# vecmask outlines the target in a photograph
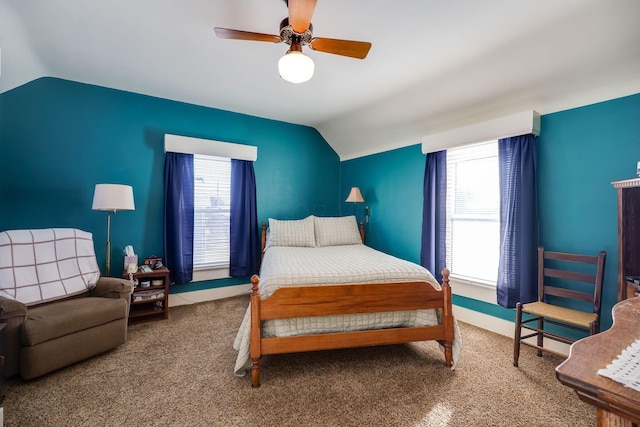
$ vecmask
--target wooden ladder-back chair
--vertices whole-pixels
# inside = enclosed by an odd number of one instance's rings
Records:
[[[598,333],[600,329],[601,298],[606,252],[602,251],[596,256],[545,251],[543,247],[538,247],[538,301],[525,304],[518,302],[516,306],[516,316],[514,340],[514,358],[513,365],[517,368],[521,343],[537,348],[537,355],[541,356],[543,351],[564,357],[564,355],[543,346],[545,338],[568,344],[575,342],[575,338],[560,334],[564,331],[575,330],[593,335]],[[583,308],[569,308],[553,304],[561,299],[565,301],[570,300],[582,301]],[[558,326],[553,333],[545,329],[546,324]],[[537,345],[523,341],[532,337],[537,337]],[[532,333],[522,336],[522,329],[532,330]],[[534,316],[523,321],[523,313]]]

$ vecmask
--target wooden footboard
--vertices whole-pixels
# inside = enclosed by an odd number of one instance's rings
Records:
[[[438,340],[445,347],[445,362],[447,366],[452,366],[452,346],[454,338],[454,324],[452,311],[451,290],[449,283],[449,271],[444,268],[442,290],[435,290],[428,282],[413,282],[370,284],[346,284],[279,288],[267,299],[261,300],[259,293],[259,277],[254,275],[251,280],[252,284],[251,307],[251,339],[252,387],[260,387],[260,360],[263,355],[394,344],[418,341]],[[344,332],[286,337],[261,338],[261,321],[286,318],[414,310],[420,309],[442,309],[441,325]]]

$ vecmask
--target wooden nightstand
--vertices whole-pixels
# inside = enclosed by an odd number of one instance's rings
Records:
[[[169,284],[169,270],[165,268],[147,272],[141,272],[133,273],[132,278],[136,284],[132,294],[129,315],[129,324],[153,320],[167,319],[169,310],[168,304]],[[129,279],[130,275],[124,272],[122,277]]]

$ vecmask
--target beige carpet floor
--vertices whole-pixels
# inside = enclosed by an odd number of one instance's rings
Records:
[[[455,372],[445,368],[442,351],[435,342],[263,357],[262,388],[251,389],[249,376],[238,378],[232,373],[236,354],[231,345],[248,303],[248,296],[172,308],[168,320],[129,326],[129,341],[115,350],[29,382],[11,378],[2,385],[6,396],[4,407],[5,426],[436,426],[595,426],[595,410],[579,400],[574,392],[555,380],[554,367],[563,360],[552,356],[536,357],[532,348],[523,347],[519,368],[512,367],[512,340],[466,324],[460,323],[464,343],[462,357]]]

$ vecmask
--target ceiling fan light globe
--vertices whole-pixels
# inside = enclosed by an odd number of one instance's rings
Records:
[[[314,63],[311,58],[298,51],[288,51],[278,62],[279,75],[285,80],[292,83],[302,83],[310,80],[314,72]]]

